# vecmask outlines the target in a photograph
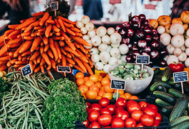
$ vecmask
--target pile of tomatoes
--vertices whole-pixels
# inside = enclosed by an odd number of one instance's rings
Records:
[[[115,104],[110,104],[110,100],[106,98],[102,98],[99,102],[100,103],[92,103],[94,104],[87,103],[87,109],[86,109],[88,113],[88,119],[81,124],[83,124],[88,128],[122,128],[127,127],[125,128],[132,127],[147,127],[152,126],[154,127],[159,125],[162,119],[161,115],[158,112],[158,108],[153,104],[148,103],[144,101],[140,101],[139,103],[133,100],[131,100],[127,101],[127,100],[123,98],[119,98],[116,102]]]

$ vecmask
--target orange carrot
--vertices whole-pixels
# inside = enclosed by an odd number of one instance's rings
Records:
[[[15,64],[13,67],[17,68],[21,66],[23,65],[17,64],[19,65]]]
[[[5,36],[7,36],[14,31],[16,30],[7,30],[7,32],[6,30],[4,34],[5,35],[0,36],[1,38],[3,36],[3,40]],[[0,37],[0,41],[1,43],[1,39]]]
[[[49,48],[47,52],[47,53],[49,57],[54,58],[54,56],[51,50]]]
[[[66,32],[71,35],[75,36],[75,33],[71,30],[67,28],[66,27]]]
[[[53,33],[50,33],[49,36],[52,37],[53,35]]]
[[[5,71],[7,68],[8,67],[4,64],[0,66],[0,71]]]
[[[66,39],[64,40],[68,40],[66,41],[71,42],[71,40],[62,30],[61,32],[62,36]]]
[[[18,61],[21,61],[22,60],[22,56],[20,54],[18,57]]]
[[[54,34],[57,36],[60,36],[61,34],[62,33],[58,32]]]
[[[35,51],[31,57],[30,60],[33,60],[37,58],[40,54],[40,52],[39,51]]]
[[[24,31],[25,33],[32,30],[33,28],[31,25],[27,27]]]
[[[49,50],[49,45],[47,45],[49,44],[45,45],[44,52],[47,52],[48,48]]]
[[[80,45],[75,42],[74,41],[74,45],[78,48],[80,48]]]
[[[65,55],[67,54],[62,47],[61,49],[60,49],[62,54]]]
[[[80,56],[81,54],[80,59],[88,63],[88,61],[86,57],[82,52],[77,49],[76,51]]]
[[[19,21],[21,22],[19,23],[22,23],[26,21],[28,19],[24,19]]]
[[[35,22],[36,18],[34,17],[27,19],[26,21],[22,23],[14,29],[18,30],[28,26],[32,23]]]
[[[62,66],[66,66],[66,58],[63,54],[62,57]]]
[[[39,26],[39,22],[41,22],[39,20],[35,22],[30,25],[30,26],[35,27]]]
[[[61,59],[62,58],[60,49],[58,44],[59,43],[55,41],[54,43],[55,45],[56,51],[57,49],[58,58]]]
[[[14,63],[18,65],[22,64],[26,64],[27,62],[28,61],[23,61],[19,60],[21,61],[17,61]]]
[[[0,56],[1,56],[7,52],[9,50],[8,45],[4,45],[0,50]]]
[[[17,35],[21,33],[21,31],[20,30],[16,30],[14,31],[8,35],[10,37],[14,35]]]
[[[7,67],[10,67],[11,65],[11,60],[7,62]],[[1,62],[0,65],[2,65]],[[5,64],[4,62],[3,64]]]
[[[53,25],[53,31],[58,33],[59,31],[60,33],[60,30],[57,26]]]
[[[74,65],[76,63],[71,59],[66,57],[67,62],[69,62],[69,63]]]
[[[63,21],[60,19],[58,19],[58,23],[59,23],[63,31],[63,32],[67,32],[66,31]]]
[[[85,73],[87,71],[85,71],[80,67],[78,65],[74,65],[75,68],[81,72]]]
[[[31,52],[35,51],[37,47],[38,47],[41,42],[41,38],[40,37],[36,37],[34,40],[30,50]]]
[[[9,49],[10,48],[14,48],[19,47],[22,43],[20,41],[19,43],[9,44],[7,45]]]
[[[34,69],[34,65],[32,61],[29,61],[30,67],[31,65],[31,69],[33,72]]]
[[[53,40],[60,40],[62,38],[58,36],[53,36]]]
[[[7,55],[11,57],[13,57],[14,52],[8,52]]]
[[[93,72],[91,68],[86,62],[82,61],[82,62],[90,75],[93,75]]]
[[[54,19],[56,27],[60,28],[60,24],[59,24],[57,19]]]
[[[46,11],[40,21],[39,25],[42,26],[43,26],[45,22],[49,17],[49,13],[47,12]]]
[[[55,69],[56,67],[56,63],[52,58],[50,59],[52,67]]]
[[[35,38],[31,36],[24,36],[23,38],[26,40],[33,40]]]
[[[37,60],[35,59],[31,61],[35,62],[33,63],[36,64],[37,64]]]
[[[6,60],[7,61],[0,61],[0,65],[9,63],[10,66],[11,64],[11,59],[10,61]],[[8,66],[8,65],[7,64],[7,66]]]
[[[47,70],[50,70],[51,69],[51,65],[48,65]]]
[[[45,26],[49,26],[48,25],[47,21],[50,20],[52,20],[52,16],[48,16],[50,17],[46,20],[45,25]]]
[[[75,24],[75,23],[61,16],[58,16],[58,18],[68,23]]]
[[[45,44],[42,42],[41,41],[40,46],[43,46]]]
[[[68,65],[68,66],[73,67],[75,65],[69,64]]]
[[[45,13],[41,11],[42,12],[38,12],[31,15],[34,17],[37,17],[43,15]]]
[[[44,49],[41,45],[40,49],[40,53],[43,53],[44,51]]]
[[[3,56],[5,57],[0,57],[0,61],[10,60],[11,57],[9,56]]]
[[[77,52],[73,50],[69,47],[67,45],[66,47],[65,45],[64,50],[69,52],[72,53],[78,57],[80,57],[80,56]]]
[[[27,31],[29,32],[25,32],[21,34],[22,38],[23,36],[27,36],[31,35],[31,31]]]
[[[81,45],[80,44],[80,49],[83,53],[87,54],[89,52],[85,50],[85,48]]]
[[[73,58],[76,57],[73,53],[70,53]]]
[[[44,66],[40,65],[41,72],[44,73],[45,73]]]
[[[65,27],[69,28],[74,27],[73,24],[71,24],[64,22]]]
[[[67,53],[66,52],[66,56],[69,58],[72,58],[71,54]]]
[[[21,54],[23,55],[20,56],[26,56],[31,54],[31,52],[29,51],[27,51]]]
[[[43,40],[44,44],[48,44],[49,40],[48,42],[49,39],[47,37],[43,36]]]
[[[76,49],[75,45],[73,43],[66,40],[65,40],[67,45],[73,50],[75,51]]]
[[[40,48],[39,45],[36,49],[37,52]]]
[[[57,59],[59,60],[56,62],[60,63],[61,61],[61,59]]]
[[[42,57],[40,64],[41,65],[43,66],[45,63],[45,61]]]
[[[73,39],[78,43],[82,44],[83,45],[90,46],[90,44],[86,41],[83,39],[79,37],[71,36],[72,40]]]
[[[36,26],[35,28],[34,26],[34,30],[38,30],[44,28],[40,26]]]
[[[53,20],[47,20],[46,22],[50,24],[55,24],[55,21]]]
[[[42,28],[37,31],[39,32],[44,32],[45,30],[46,29]]]
[[[13,64],[17,61],[19,60],[17,59],[13,59],[9,61],[11,61],[11,64]]]
[[[30,35],[33,37],[35,37],[37,35],[37,31],[35,31]]]
[[[8,25],[8,28],[13,29],[14,29],[20,24],[17,24],[13,25]]]
[[[37,32],[37,34],[36,35],[41,37],[44,33],[45,32]]]
[[[31,56],[30,54],[27,58],[28,62],[30,60]]]
[[[65,45],[64,41],[59,41],[59,43],[60,47],[64,47]]]
[[[58,54],[56,49],[55,46],[54,42],[52,38],[51,37],[49,41],[50,43],[50,47],[54,55],[55,59],[56,62],[58,59]]]
[[[88,60],[89,63],[91,68],[93,68],[93,64],[91,60]]]
[[[41,56],[38,56],[37,59],[37,63],[39,64],[41,60]]]
[[[76,31],[75,36],[81,37],[84,36],[80,33],[77,33]]]
[[[35,67],[34,73],[36,73],[40,71],[41,67],[39,65],[36,69]]]
[[[75,57],[74,59],[77,64],[86,72],[87,71],[85,67],[79,58]]]
[[[22,44],[22,48],[20,48],[19,53],[22,53],[26,51],[31,47],[32,43],[32,41],[27,41]]]
[[[75,32],[80,32],[82,31],[77,28],[73,27],[70,29]]]
[[[28,59],[26,57],[22,57],[22,61],[26,61]]]

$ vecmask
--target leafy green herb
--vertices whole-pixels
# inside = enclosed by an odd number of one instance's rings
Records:
[[[4,80],[1,76],[0,79],[0,92],[5,92],[8,88],[8,82],[7,84],[6,80]]]

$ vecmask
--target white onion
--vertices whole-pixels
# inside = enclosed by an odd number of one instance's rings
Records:
[[[127,54],[129,51],[129,49],[127,45],[125,44],[121,44],[119,47],[120,53],[123,54]]]
[[[106,35],[102,37],[102,43],[109,44],[110,44],[110,37],[107,35]]]
[[[114,33],[115,31],[116,30],[112,27],[110,27],[107,29],[107,33],[110,35]]]
[[[182,52],[183,51],[179,48],[175,48],[173,53],[174,53],[175,56],[179,56]]]
[[[189,29],[187,29],[186,34],[188,38],[189,36]]]
[[[107,50],[105,51],[110,52],[111,48],[111,46],[108,46]]]
[[[173,54],[175,48],[174,48],[172,44],[170,44],[166,47],[169,54]]]
[[[182,35],[175,35],[171,40],[171,44],[175,47],[182,47],[184,44],[184,36]]]
[[[109,72],[109,68],[112,66],[109,64],[104,65],[104,69],[103,67],[104,72],[108,73]]]
[[[85,15],[85,16],[82,17],[81,20],[82,23],[85,24],[89,23],[90,19],[89,17]]]
[[[97,46],[99,46],[101,43],[101,38],[99,36],[95,36],[91,38],[92,45]]]
[[[99,51],[103,52],[101,51],[106,51],[108,47],[108,45],[103,43],[104,44],[100,44],[98,48],[99,50]]]
[[[89,31],[88,34],[89,37],[94,37],[96,33],[95,30],[91,30],[93,31]]]
[[[105,63],[107,63],[110,59],[110,54],[108,52],[104,51],[100,53],[100,60]]]
[[[184,62],[187,58],[186,52],[185,54],[184,52],[182,53],[178,56],[178,58],[180,62]]]
[[[84,27],[81,28],[81,33],[84,34],[88,33],[87,32],[86,28]]]
[[[189,58],[187,58],[185,62],[185,66],[188,67],[189,67]]]
[[[81,28],[84,26],[82,22],[81,21],[77,21],[79,22],[76,22],[76,27]]]
[[[187,48],[185,52],[188,57],[189,55],[189,48]]]
[[[91,55],[95,54],[99,54],[97,53],[99,52],[97,48],[92,48],[91,51]]]
[[[169,45],[171,40],[171,36],[169,34],[165,33],[164,33],[160,35],[160,40],[164,46],[165,46]]]
[[[101,62],[97,62],[95,65],[95,69],[99,70],[103,70],[103,63]]]
[[[120,53],[119,49],[117,48],[112,48],[110,51],[111,56],[115,57],[119,55]]]
[[[86,40],[89,44],[91,46],[88,46],[84,45],[84,47],[88,49],[92,48],[92,44],[91,40]]]
[[[93,54],[91,57],[92,62],[96,62],[95,63],[99,62],[99,55],[97,54]]]
[[[120,46],[120,43],[116,43],[118,44],[111,44],[112,47],[116,48]]]
[[[184,26],[182,24],[176,23],[174,24],[172,24],[170,28],[170,33],[174,36],[175,35],[179,35],[180,33],[180,35],[184,34]]]
[[[157,29],[158,33],[161,34],[165,33],[165,28],[163,26],[159,26]]]
[[[109,61],[109,64],[112,65],[118,64],[118,59],[115,57],[111,57]]]
[[[126,55],[122,55],[121,58],[122,61],[126,62]]]
[[[99,26],[101,27],[98,27],[96,31],[97,35],[101,37],[105,35],[106,33],[106,28],[103,26]]]
[[[121,64],[123,62],[120,58],[118,61],[118,64]]]
[[[184,44],[181,48],[181,49],[184,53],[186,50],[186,48]]]
[[[83,38],[83,39],[87,41],[88,40],[90,39],[88,35],[84,35]]]
[[[94,24],[92,23],[87,23],[85,27],[87,31],[92,31],[94,28]]]
[[[168,65],[175,62],[176,63],[180,62],[179,61],[178,58],[174,55],[169,55],[169,57],[167,59],[167,63]]]
[[[120,54],[116,56],[119,60],[121,58],[121,54]]]
[[[117,44],[121,42],[122,38],[120,34],[118,33],[113,33],[110,37],[112,45],[113,44]]]
[[[185,46],[189,48],[189,39],[188,37],[185,41]]]

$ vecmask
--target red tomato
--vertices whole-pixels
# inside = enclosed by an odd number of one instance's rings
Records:
[[[88,116],[88,118],[89,122],[93,122],[97,121],[97,120],[100,115],[99,111],[91,111],[91,112]]]
[[[110,126],[105,126],[107,127],[103,127],[106,128],[113,128]]]
[[[160,122],[161,121],[155,120],[154,119],[153,127],[158,126],[159,126]]]
[[[88,128],[101,128],[100,124],[97,122],[92,122],[89,126]]]
[[[91,104],[88,102],[87,103],[86,111],[87,110],[89,109]]]
[[[136,121],[132,118],[127,118],[125,121],[125,127],[136,127]]]
[[[105,126],[107,126],[111,124],[112,120],[112,116],[108,114],[109,115],[100,115],[102,116],[98,117],[98,121],[100,125]]]
[[[111,127],[114,128],[124,128],[124,121],[120,118],[115,118],[112,120]]]
[[[112,117],[112,121],[115,117],[116,119],[116,115],[113,115]]]
[[[133,103],[138,104],[137,102],[133,100],[129,100],[127,103],[127,109],[130,105],[131,104],[135,104]]]
[[[124,110],[124,108],[122,107],[117,107],[115,110],[115,114],[116,114],[120,111]]]
[[[101,99],[100,99],[99,103],[101,106],[102,107],[106,107],[110,102],[111,101],[107,98],[103,98]]]
[[[161,123],[162,118],[160,114],[161,113],[156,113],[155,120],[160,121]]]
[[[97,111],[93,109],[88,109],[87,112],[89,115],[91,111]]]
[[[116,106],[119,107],[121,107],[126,108],[127,104],[126,106],[127,102],[126,99],[122,98],[118,98],[116,102]]]
[[[91,109],[93,109],[97,111],[100,111],[102,108],[99,104],[95,103],[91,105],[90,108]]]
[[[82,124],[84,124],[87,129],[89,125],[89,121],[87,120],[85,121],[83,121]]]
[[[139,106],[142,107],[140,108],[147,107],[147,102],[143,101],[139,102]]]
[[[111,112],[111,114],[114,114],[116,107],[113,105],[109,105],[105,108],[108,108]]]
[[[146,126],[152,126],[154,122],[154,120],[151,116],[144,114],[141,118],[141,123]]]
[[[156,105],[152,104],[151,104],[147,106],[153,108],[156,112],[157,114],[158,110],[158,109]]]
[[[111,111],[107,108],[103,108],[102,110],[101,108],[100,114],[103,115],[107,114],[112,115]]]
[[[145,127],[140,123],[139,123],[135,126],[138,127]]]
[[[128,117],[129,119],[129,113],[128,112],[124,110],[120,110],[116,115],[116,117],[119,117],[123,120],[127,119]]]
[[[131,118],[132,118],[136,120],[138,123],[140,121],[141,117],[143,114],[143,112],[141,111],[134,111],[133,113],[132,111]]]
[[[153,108],[149,107],[144,107],[143,109],[143,113],[148,115],[152,117],[153,118],[155,118],[156,114],[156,112]]]
[[[127,109],[130,114],[135,111],[140,111],[141,109],[141,108],[138,103],[132,103],[134,104],[130,104],[127,108]]]

